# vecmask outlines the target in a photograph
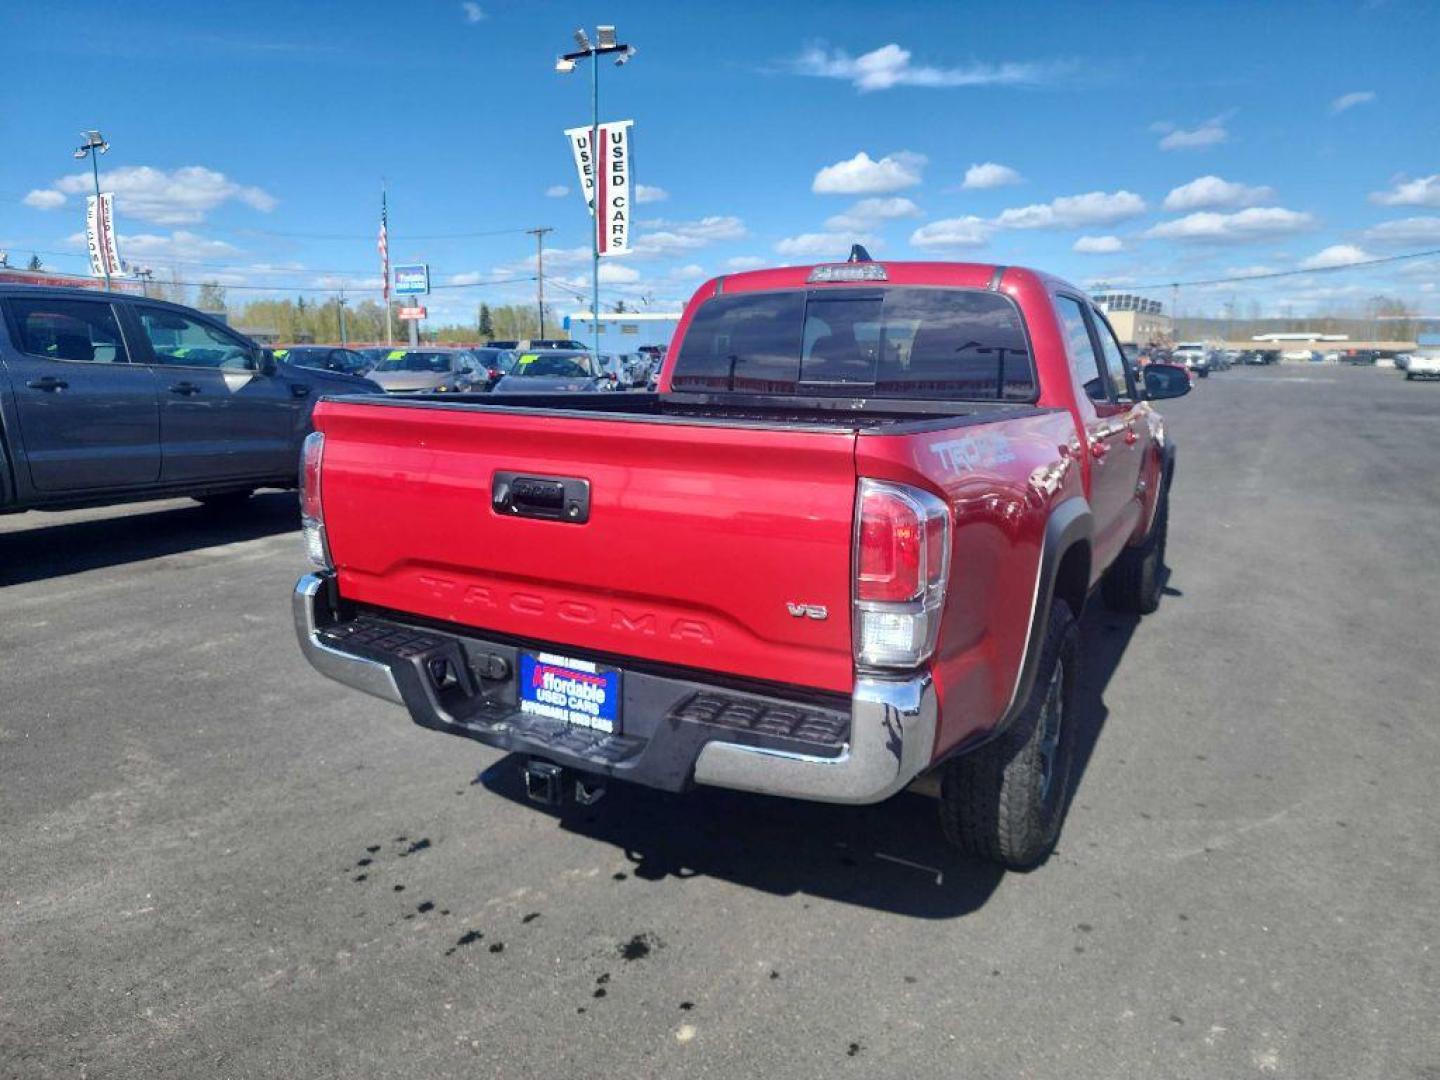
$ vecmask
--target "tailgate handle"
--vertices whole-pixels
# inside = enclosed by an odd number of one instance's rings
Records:
[[[578,524],[588,521],[590,506],[589,480],[575,478],[540,476],[497,470],[492,481],[492,509],[499,514]]]

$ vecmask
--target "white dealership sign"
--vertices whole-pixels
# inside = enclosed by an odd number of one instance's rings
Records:
[[[114,227],[112,193],[101,193],[100,196],[87,196],[86,227],[87,247],[93,275],[97,277],[118,276],[122,273]]]
[[[565,133],[571,144],[582,193],[596,222],[599,255],[605,256],[626,254],[630,251],[629,240],[633,183],[630,147],[632,120],[603,123],[598,128],[599,148],[598,155],[592,148],[592,127],[569,128]],[[592,164],[598,159],[601,164],[598,174],[598,200],[596,190],[596,174]],[[597,202],[601,208],[600,215],[594,214]]]

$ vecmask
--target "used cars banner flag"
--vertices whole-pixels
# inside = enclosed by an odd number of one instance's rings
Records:
[[[106,192],[96,196],[87,196],[86,228],[87,246],[93,277],[119,276],[122,272],[114,228],[113,211],[113,194]]]
[[[628,254],[633,182],[630,149],[632,120],[603,123],[598,128],[599,154],[592,153],[591,140],[592,130],[589,126],[568,129],[565,133],[571,145],[582,193],[593,217],[596,204],[596,179],[592,166],[597,157],[602,164],[598,176],[598,202],[603,209],[596,222],[598,247],[600,256]]]

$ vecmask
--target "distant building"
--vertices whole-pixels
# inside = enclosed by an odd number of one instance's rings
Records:
[[[622,313],[602,313],[600,320],[600,353],[626,354],[635,352],[642,345],[654,345],[667,346],[681,316],[680,312],[626,312]],[[564,317],[564,327],[572,338],[590,345],[594,331],[593,317],[589,311],[579,311]]]
[[[1095,302],[1105,313],[1122,344],[1144,345],[1168,341],[1173,338],[1173,326],[1171,318],[1164,314],[1161,302],[1126,293],[1103,292],[1092,295]]]

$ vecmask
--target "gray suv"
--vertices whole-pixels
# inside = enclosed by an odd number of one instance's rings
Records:
[[[180,305],[130,295],[85,289],[0,284],[0,512],[98,505],[186,495],[212,506],[237,505],[259,487],[295,488],[301,442],[311,429],[311,411],[321,395],[379,393],[377,385],[361,377],[291,366],[213,317]]]

